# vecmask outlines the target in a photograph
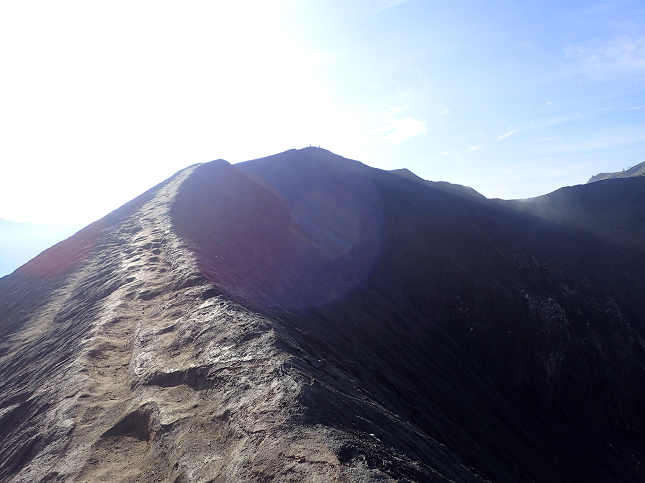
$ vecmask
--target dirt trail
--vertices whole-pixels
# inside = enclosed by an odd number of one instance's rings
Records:
[[[186,170],[158,188],[152,199],[115,225],[109,226],[101,232],[92,255],[66,278],[65,283],[50,296],[50,303],[29,317],[21,330],[13,334],[15,351],[12,358],[32,380],[12,390],[21,389],[25,396],[33,391],[21,408],[31,412],[20,428],[15,428],[7,435],[14,448],[14,456],[19,456],[17,464],[35,452],[38,463],[25,466],[11,481],[68,480],[81,467],[103,466],[93,462],[103,446],[103,435],[132,402],[129,373],[133,352],[133,341],[138,325],[145,324],[146,293],[166,282],[172,270],[168,249],[177,244],[171,232],[168,218],[162,216],[180,183],[190,171]],[[122,466],[129,466],[133,443],[126,441],[122,451],[114,454]],[[33,435],[33,448],[25,451],[24,440],[36,427],[39,433]],[[44,367],[56,354],[60,352],[60,361],[52,367]],[[90,472],[84,468],[82,480],[101,475],[101,470],[91,477]],[[10,363],[2,367],[11,374],[13,368]],[[32,359],[26,358],[24,354],[32,354]]]
[[[385,473],[366,467],[364,461],[341,465],[334,447],[334,432],[328,428],[297,424],[298,406],[304,385],[312,383],[287,367],[291,355],[282,349],[285,344],[276,321],[247,310],[222,296],[199,274],[190,251],[173,232],[169,211],[178,188],[191,173],[190,167],[161,185],[142,204],[102,230],[90,257],[78,266],[49,297],[50,303],[34,314],[25,314],[22,329],[13,332],[10,346],[13,350],[4,356],[2,370],[13,377],[12,393],[5,393],[0,401],[0,418],[10,423],[0,444],[0,480],[10,482],[56,481],[75,482],[120,481],[124,482],[287,481],[391,481]],[[28,378],[21,384],[14,380]]]
[[[391,482],[640,481],[640,446],[618,438],[599,441],[581,425],[541,409],[540,397],[547,394],[552,404],[567,400],[572,382],[584,389],[587,374],[595,384],[606,380],[623,391],[593,398],[617,417],[603,422],[603,411],[595,413],[600,428],[618,428],[617,421],[638,435],[642,373],[641,305],[633,295],[642,293],[642,269],[625,281],[608,272],[602,259],[645,266],[643,255],[628,246],[624,251],[546,221],[539,222],[495,202],[459,195],[361,165],[318,149],[308,148],[234,166],[222,160],[187,168],[0,280],[0,482],[343,482]],[[584,281],[606,272],[614,294]],[[558,243],[539,244],[526,226],[541,230]],[[642,207],[642,190],[631,190],[625,205]],[[585,344],[599,340],[589,327],[605,336],[603,347]],[[576,265],[573,255],[582,249],[584,265]]]

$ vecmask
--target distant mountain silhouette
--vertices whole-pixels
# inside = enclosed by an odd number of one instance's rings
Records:
[[[598,181],[607,179],[624,178],[630,177],[645,176],[645,161],[644,161],[626,170],[621,171],[612,173],[601,173],[593,176],[587,181],[590,183]]]
[[[407,170],[381,171],[312,146],[234,165],[221,160],[189,167],[0,280],[0,481],[106,481],[179,482],[198,481],[639,482],[645,480],[645,215],[645,177],[636,177],[572,187],[526,201],[489,200],[469,188],[422,180]]]

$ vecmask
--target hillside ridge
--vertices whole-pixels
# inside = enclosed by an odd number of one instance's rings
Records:
[[[645,478],[645,398],[645,242],[645,177],[635,177],[571,187],[529,201],[490,200],[462,188],[415,179],[414,174],[382,171],[318,148],[305,148],[233,165],[223,160],[191,166],[45,252],[0,281],[0,481],[231,482],[235,481],[442,482],[639,482]]]

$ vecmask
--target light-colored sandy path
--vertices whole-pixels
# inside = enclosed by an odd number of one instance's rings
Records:
[[[9,354],[2,369],[11,371],[11,363],[23,365],[33,390],[27,401],[3,411],[21,424],[11,429],[4,443],[6,455],[14,448],[14,457],[29,462],[16,474],[6,476],[2,481],[150,481],[260,481],[269,473],[289,473],[288,481],[300,481],[307,473],[312,481],[335,481],[340,471],[336,457],[323,442],[324,433],[301,428],[293,431],[286,424],[302,385],[281,368],[287,356],[276,349],[272,322],[217,295],[199,274],[189,251],[173,232],[169,212],[175,192],[192,169],[188,168],[157,188],[151,199],[103,232],[90,259],[67,277],[65,284],[49,298],[53,302],[31,317],[13,337],[20,342],[21,352],[32,351],[36,359],[51,360],[53,347],[61,344],[61,363],[43,370],[30,359]],[[285,460],[276,466],[275,459]]]
[[[423,481],[480,481],[443,447],[357,391],[351,378],[305,352],[293,330],[282,321],[254,312],[217,293],[198,270],[192,250],[172,231],[173,200],[194,169],[189,167],[106,218],[90,255],[48,292],[33,294],[8,311],[13,329],[0,345],[0,386],[8,389],[0,398],[0,482],[236,482],[240,481],[341,482],[396,481],[385,468],[406,468],[409,474],[425,475]],[[345,411],[356,419],[375,419],[409,434],[429,451],[427,459],[435,461],[438,471],[393,450],[371,435],[319,422],[309,411],[326,410],[332,419]]]

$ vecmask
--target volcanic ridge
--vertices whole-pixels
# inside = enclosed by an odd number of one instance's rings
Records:
[[[234,165],[222,160],[191,166],[43,253],[0,281],[0,482],[270,482],[643,482],[645,475],[645,177],[611,178],[522,201],[489,200],[470,188],[422,180],[407,170],[381,171],[318,148],[306,148]]]

